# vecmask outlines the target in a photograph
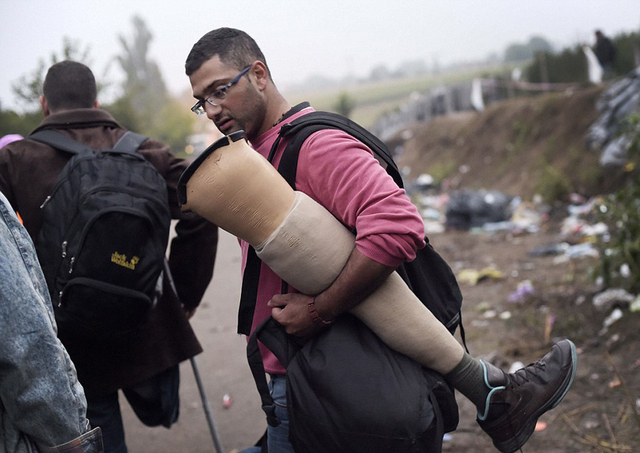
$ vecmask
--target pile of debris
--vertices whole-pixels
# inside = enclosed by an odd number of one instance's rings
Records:
[[[623,128],[624,120],[630,115],[640,110],[640,66],[627,76],[610,86],[601,96],[596,105],[600,116],[587,132],[586,141],[589,148],[594,151],[602,151],[599,163],[603,166],[621,166],[627,163],[627,151],[630,144],[630,139],[624,132]]]

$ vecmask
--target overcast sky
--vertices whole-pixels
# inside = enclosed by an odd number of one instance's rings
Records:
[[[479,60],[491,53],[502,54],[508,43],[525,42],[533,35],[541,35],[558,47],[584,42],[593,43],[593,30],[600,27],[607,35],[640,30],[640,0],[296,0],[230,0],[224,1],[204,0],[0,0],[0,98],[3,108],[16,108],[11,86],[21,75],[31,73],[40,57],[48,61],[52,51],[60,54],[64,35],[89,47],[94,72],[99,78],[111,58],[121,52],[118,35],[131,37],[133,28],[131,20],[134,15],[141,16],[154,35],[149,55],[159,63],[165,81],[174,94],[190,87],[184,72],[184,61],[193,44],[205,33],[217,27],[228,26],[243,29],[255,38],[265,54],[277,84],[286,87],[313,74],[340,77],[349,74],[365,77],[375,65],[384,64],[391,70],[403,61],[422,59],[430,66],[435,59],[442,65],[463,60]],[[116,66],[108,73],[110,81],[118,81],[121,75]]]

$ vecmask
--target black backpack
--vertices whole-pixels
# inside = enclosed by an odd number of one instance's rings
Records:
[[[43,224],[36,242],[36,248],[51,296],[58,326],[68,332],[75,332],[91,338],[99,338],[130,333],[144,325],[157,301],[171,219],[165,180],[158,172],[136,149],[148,138],[128,131],[112,149],[96,151],[56,131],[44,130],[27,137],[73,155],[60,174],[52,191],[42,205]]]
[[[455,430],[458,422],[458,412],[454,394],[438,373],[422,367],[416,362],[388,347],[366,326],[353,315],[343,313],[328,329],[313,337],[302,346],[281,327],[273,318],[269,318],[257,328],[249,340],[247,351],[249,362],[269,424],[276,427],[280,422],[275,413],[275,404],[270,395],[258,342],[270,349],[287,370],[286,379],[287,409],[289,417],[289,440],[297,453],[440,453],[444,433]]]
[[[454,430],[458,422],[458,410],[452,390],[440,374],[424,368],[387,347],[366,326],[350,315],[343,315],[329,329],[300,347],[270,318],[253,333],[247,354],[269,424],[276,425],[273,402],[265,383],[264,370],[258,360],[257,340],[266,345],[287,369],[287,392],[290,421],[290,440],[298,453],[342,452],[437,452],[441,450],[443,433]],[[415,260],[403,264],[396,270],[413,292],[452,334],[460,327],[462,342],[466,345],[461,319],[462,294],[452,270],[426,239],[427,245],[418,252]],[[399,187],[403,187],[402,177],[386,145],[360,125],[342,116],[328,112],[312,112],[283,125],[268,157],[271,162],[281,139],[289,139],[277,169],[294,190],[300,147],[310,135],[320,130],[331,128],[345,131],[369,147]],[[369,369],[373,373],[368,377],[375,376],[391,385],[387,389],[400,405],[412,400],[433,417],[431,425],[421,425],[408,413],[395,419],[389,418],[389,408],[385,405],[395,400],[384,399],[385,404],[378,404],[376,388],[357,383],[352,387],[346,382],[358,374],[367,377]],[[261,261],[250,246],[244,273],[237,332],[248,335],[255,307]],[[340,411],[345,407],[358,411],[363,405],[369,409],[351,417]],[[403,388],[397,381],[400,376],[406,378],[405,384],[422,384],[418,386],[407,385]],[[337,403],[337,412],[327,411]],[[287,284],[283,282],[282,292],[287,293]],[[331,366],[322,365],[331,359]],[[369,431],[370,426],[378,426],[375,430]],[[349,391],[341,391],[345,385]]]

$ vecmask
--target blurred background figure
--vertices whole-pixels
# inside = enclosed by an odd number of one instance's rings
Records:
[[[604,74],[604,78],[610,77],[613,73],[616,57],[616,50],[611,40],[607,36],[606,37],[600,29],[595,31],[596,42],[594,51],[599,62],[602,67]]]

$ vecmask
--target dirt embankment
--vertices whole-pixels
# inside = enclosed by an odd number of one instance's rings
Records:
[[[599,153],[588,150],[585,143],[585,133],[598,117],[595,104],[603,89],[597,86],[563,93],[553,93],[527,98],[519,98],[489,106],[483,113],[468,112],[436,119],[428,124],[417,123],[410,126],[391,143],[391,148],[401,152],[397,157],[398,166],[411,168],[406,180],[410,181],[422,173],[428,173],[448,188],[463,188],[500,190],[508,195],[530,199],[536,192],[548,199],[561,199],[573,191],[588,196],[605,193],[615,188],[619,180],[616,170],[606,170],[598,165]]]
[[[531,253],[536,247],[568,241],[561,233],[560,222],[567,211],[560,204],[553,219],[542,223],[537,233],[501,232],[497,233],[452,231],[430,235],[430,241],[458,275],[465,269],[495,269],[503,275],[499,278],[489,278],[476,284],[460,281],[464,298],[463,315],[470,351],[507,369],[515,362],[526,364],[542,356],[554,341],[560,338],[571,338],[579,348],[577,378],[563,403],[540,419],[539,430],[522,450],[529,452],[562,453],[640,452],[640,313],[623,309],[623,318],[605,328],[610,311],[597,310],[592,302],[602,289],[592,276],[600,263],[592,256],[565,261],[552,256],[536,256]],[[414,124],[398,136],[390,148],[402,151],[397,158],[400,167],[411,167],[406,180],[410,181],[422,173],[429,173],[447,190],[463,188],[496,190],[528,200],[536,193],[560,199],[573,191],[588,197],[613,191],[623,181],[618,170],[604,170],[598,165],[599,154],[588,150],[584,140],[586,132],[598,116],[595,105],[602,88],[589,88],[573,92],[517,99],[491,106],[483,113],[467,113],[439,119],[427,124]],[[486,453],[497,451],[475,423],[475,408],[463,398],[459,398],[461,417],[459,427],[444,444],[444,451]],[[533,290],[527,297],[514,301],[513,296],[524,282]]]

